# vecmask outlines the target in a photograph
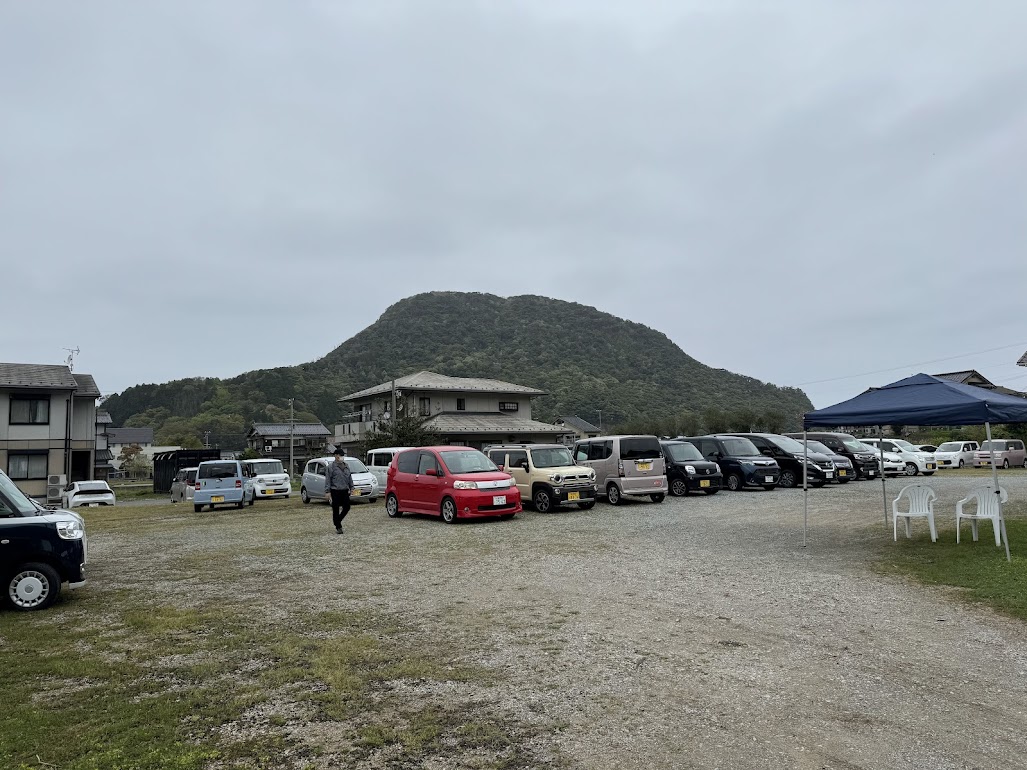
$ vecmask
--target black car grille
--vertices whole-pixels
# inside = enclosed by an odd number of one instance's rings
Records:
[[[478,508],[479,511],[496,511],[509,510],[515,508],[515,504],[511,503],[499,505],[479,505]]]
[[[817,465],[821,468],[825,470],[833,470],[835,465],[830,461],[823,462],[818,462]]]

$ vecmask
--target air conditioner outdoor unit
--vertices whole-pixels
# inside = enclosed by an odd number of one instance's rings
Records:
[[[64,487],[55,485],[47,485],[47,504],[60,504]]]
[[[47,485],[54,485],[58,486],[63,487],[67,485],[67,479],[66,475],[62,474],[54,474],[52,475],[48,475],[47,480]]]
[[[271,454],[273,450],[273,446],[269,444],[265,444],[267,445],[264,445],[264,453],[267,454]]]

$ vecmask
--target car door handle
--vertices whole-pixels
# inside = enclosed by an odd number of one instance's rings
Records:
[[[0,540],[0,545],[5,545],[10,543],[10,540],[6,539],[2,539],[4,540]]]

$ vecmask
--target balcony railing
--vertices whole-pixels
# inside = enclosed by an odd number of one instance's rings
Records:
[[[362,440],[368,433],[373,432],[375,425],[375,421],[360,421],[338,424],[335,428],[335,439],[337,442],[348,443]]]

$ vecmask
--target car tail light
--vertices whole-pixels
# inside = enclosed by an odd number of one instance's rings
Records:
[[[201,484],[198,480],[195,484],[194,488],[197,492],[198,491],[201,489]]]
[[[242,487],[242,483],[241,479],[237,479],[235,482],[235,486],[236,488],[240,488]]]
[[[619,460],[618,463],[618,475],[622,477],[625,475],[623,461]]]

